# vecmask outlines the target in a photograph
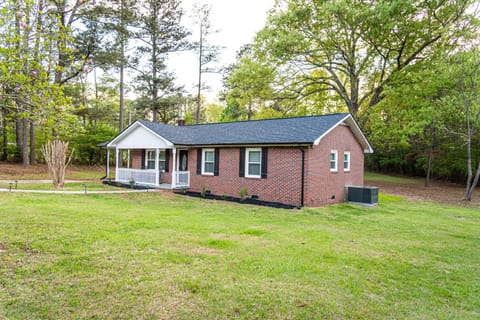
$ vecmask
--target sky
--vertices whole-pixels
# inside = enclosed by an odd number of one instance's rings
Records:
[[[185,25],[194,32],[193,37],[195,37],[194,27],[191,22],[190,17],[194,3],[207,4],[212,5],[211,18],[212,29],[220,31],[210,36],[209,43],[224,47],[221,51],[219,62],[219,66],[227,66],[235,61],[237,51],[244,45],[252,42],[255,35],[265,24],[268,10],[272,8],[275,0],[182,0],[182,4],[186,13],[184,20]],[[177,79],[177,84],[184,85],[186,91],[192,93],[196,92],[196,86],[198,75],[198,63],[197,58],[194,53],[182,53],[170,58],[169,63],[169,68],[176,73]],[[211,88],[202,92],[207,98],[207,102],[216,102],[217,93],[222,89],[222,75],[218,74],[205,74],[203,82]]]

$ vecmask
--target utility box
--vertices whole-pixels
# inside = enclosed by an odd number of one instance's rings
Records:
[[[373,187],[351,186],[346,186],[347,198],[348,202],[352,202],[357,203],[369,205],[378,205],[378,187]]]

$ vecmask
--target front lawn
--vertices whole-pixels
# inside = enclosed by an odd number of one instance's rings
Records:
[[[207,318],[284,319],[470,319],[480,318],[480,214],[477,208],[457,207],[424,202],[411,202],[391,196],[381,195],[379,208],[367,208],[345,204],[316,209],[283,210],[177,196],[161,193],[110,195],[56,195],[7,193],[0,195],[0,318],[15,319],[57,319],[70,318],[121,319],[203,319]]]

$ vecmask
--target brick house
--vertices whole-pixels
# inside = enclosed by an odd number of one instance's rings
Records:
[[[182,126],[174,126],[138,120],[105,145],[108,155],[110,150],[115,150],[115,181],[148,185],[153,187],[194,192],[208,192],[213,195],[233,197],[240,197],[241,193],[262,201],[289,205],[314,207],[344,201],[345,185],[363,185],[364,167],[364,154],[373,152],[372,148],[353,117],[348,113],[317,116]],[[111,170],[107,162],[107,177]]]

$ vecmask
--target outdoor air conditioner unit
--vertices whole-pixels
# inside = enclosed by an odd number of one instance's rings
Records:
[[[351,186],[346,186],[347,198],[348,201],[351,202],[369,205],[374,205],[378,204],[378,187],[373,187]]]

